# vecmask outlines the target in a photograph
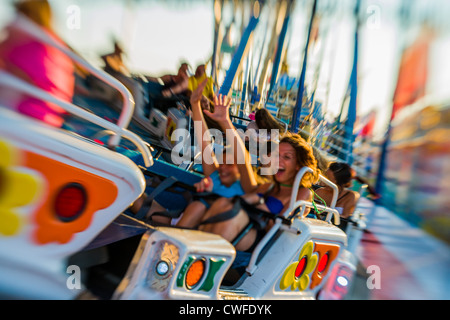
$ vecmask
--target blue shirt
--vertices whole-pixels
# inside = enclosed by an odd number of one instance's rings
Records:
[[[245,193],[242,188],[239,180],[235,182],[230,186],[228,187],[222,184],[221,180],[220,179],[218,171],[216,169],[210,176],[211,179],[213,183],[213,187],[212,192],[223,197],[230,198],[236,196],[241,196],[245,194]]]
[[[222,197],[231,198],[235,196],[241,196],[245,194],[244,190],[242,188],[239,180],[235,182],[230,186],[228,187],[222,184],[220,180],[219,174],[217,170],[210,175],[213,184],[212,193],[214,193]],[[210,206],[204,199],[200,199],[200,200],[208,209]]]

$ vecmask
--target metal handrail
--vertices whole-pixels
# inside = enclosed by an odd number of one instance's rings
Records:
[[[283,218],[288,218],[297,208],[302,207],[302,210],[297,214],[291,217],[292,219],[296,217],[303,219],[303,213],[307,207],[314,208],[313,202],[302,200],[297,200],[298,191],[300,187],[301,180],[306,173],[313,173],[312,169],[308,167],[303,167],[296,175],[291,195],[290,203],[288,209],[283,214]],[[247,274],[252,275],[255,271],[257,267],[256,264],[258,258],[262,250],[272,237],[282,226],[281,222],[278,218],[272,227],[261,240],[254,249],[250,259],[250,261],[246,269]],[[335,208],[338,195],[338,189],[336,185],[322,175],[319,175],[319,180],[325,183],[333,189],[333,195],[330,207],[319,205],[314,206],[328,213],[325,221],[331,224],[331,217],[334,216],[334,223],[339,226],[340,222],[340,217],[339,213]]]
[[[153,165],[153,159],[149,149],[144,141],[135,134],[88,111],[54,96],[45,91],[30,84],[23,80],[4,71],[0,71],[0,86],[10,87],[23,92],[35,98],[56,104],[68,112],[106,129],[113,131],[117,136],[122,137],[122,136],[133,142],[142,154],[146,166],[149,167]]]
[[[115,89],[119,91],[123,99],[123,108],[116,125],[122,129],[127,128],[133,116],[135,103],[133,97],[128,89],[119,81],[110,75],[103,71],[94,67],[67,47],[62,45],[48,34],[42,30],[40,26],[22,15],[18,15],[15,25],[15,27],[40,41],[58,49],[69,57],[73,62],[87,70],[92,74]],[[121,135],[116,135],[111,137],[109,144],[111,146],[117,146],[120,142]]]
[[[313,170],[311,168],[307,167],[303,167],[297,174],[295,178],[292,192],[290,201],[289,208],[286,212],[291,212],[294,207],[294,206],[297,201],[298,189],[299,191],[301,181],[304,175],[309,172],[309,173],[313,174]],[[319,181],[321,181],[332,188],[333,190],[333,195],[332,200],[330,206],[332,208],[334,208],[336,204],[339,191],[338,190],[337,186],[332,182],[323,176],[319,174]],[[285,213],[285,218],[287,213]]]

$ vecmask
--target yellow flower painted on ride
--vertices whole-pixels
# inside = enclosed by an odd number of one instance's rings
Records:
[[[36,196],[39,186],[39,181],[35,175],[22,171],[15,166],[19,163],[19,151],[11,145],[5,142],[0,140],[0,225],[0,236],[14,236],[19,232],[23,222],[21,216],[17,213],[17,209],[31,203]]]
[[[309,274],[314,270],[317,264],[318,260],[317,255],[313,255],[314,244],[312,241],[308,241],[303,247],[300,253],[299,257],[297,261],[289,265],[281,278],[280,285],[280,289],[285,291],[289,286],[292,292],[297,289],[301,291],[305,290],[308,286],[310,282],[310,278]]]

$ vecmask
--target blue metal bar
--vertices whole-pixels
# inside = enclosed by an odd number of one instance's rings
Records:
[[[214,38],[213,52],[211,64],[211,76],[214,81],[215,84],[216,82],[217,74],[216,65],[218,50],[217,45],[218,47],[218,39],[219,33],[218,26],[215,31]]]
[[[250,76],[251,62],[251,54],[252,53],[248,54],[247,59],[246,69],[244,73],[244,82],[242,90],[241,101],[241,102],[238,115],[240,116],[238,117],[243,117],[244,115],[244,111],[248,97],[247,99]],[[237,123],[241,124],[241,120]]]
[[[348,113],[345,125],[345,138],[349,144],[347,149],[348,151],[347,163],[352,166],[353,160],[353,146],[354,136],[353,132],[354,128],[354,124],[356,120],[357,102],[357,94],[358,88],[357,84],[358,68],[358,61],[359,39],[359,30],[360,22],[359,15],[360,1],[356,0],[355,10],[356,24],[354,39],[354,55],[352,71],[350,79],[350,88],[351,86],[350,95],[350,100],[348,109]]]
[[[295,109],[294,107],[293,114],[291,124],[291,131],[297,133],[299,130],[300,121],[302,104],[303,100],[304,90],[304,86],[306,74],[307,59],[311,33],[317,7],[317,0],[314,0],[308,32],[306,44],[304,54],[303,64],[300,78],[299,83],[298,94]]]
[[[211,69],[211,76],[215,85],[217,82],[217,57],[219,53],[219,49],[218,47],[220,31],[221,21],[222,17],[223,1],[221,1],[219,5],[219,0],[217,0],[213,2],[215,21],[214,39],[213,48],[213,52],[211,64],[212,68]],[[217,10],[219,10],[217,6],[219,6],[220,4],[220,11]]]
[[[277,50],[275,56],[274,62],[272,68],[271,79],[269,89],[267,95],[267,99],[265,100],[268,100],[274,88],[277,81],[278,75],[279,67],[281,63],[283,49],[285,40],[290,19],[291,4],[288,4],[288,6],[286,16],[283,22],[282,28],[278,39]]]
[[[387,151],[387,150],[389,146],[391,133],[391,123],[389,123],[388,127],[381,149],[380,158],[375,185],[375,189],[376,193],[381,194],[382,192],[384,181],[384,175],[386,167]],[[377,201],[379,205],[380,203],[379,199],[378,198]]]
[[[392,127],[393,113],[393,109],[391,109],[391,113],[389,122],[384,141],[382,145],[379,164],[377,174],[375,185],[375,190],[378,194],[382,194],[382,191],[385,180],[385,172],[387,164],[388,149],[390,144]],[[411,1],[403,0],[400,8],[399,15],[401,23],[403,29],[407,29],[410,16],[411,12]],[[375,200],[378,204],[382,204],[383,198]],[[405,48],[400,49],[404,52]],[[395,97],[393,95],[393,100]]]
[[[244,57],[248,50],[247,49],[251,36],[253,32],[256,27],[259,20],[259,15],[258,17],[252,16],[249,23],[246,28],[244,32],[239,45],[234,55],[231,63],[221,87],[220,86],[219,94],[228,95],[231,89],[234,79]]]

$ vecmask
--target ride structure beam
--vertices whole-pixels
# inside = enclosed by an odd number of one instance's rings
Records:
[[[305,47],[303,62],[301,74],[299,82],[298,94],[296,104],[294,108],[292,117],[291,126],[291,131],[298,134],[301,114],[301,110],[303,102],[304,89],[306,74],[306,68],[307,64],[308,52],[310,41],[311,33],[312,29],[317,8],[317,0],[314,0],[309,26],[306,44]]]
[[[392,122],[394,114],[393,105],[390,112],[389,122],[381,148],[375,187],[375,191],[379,194],[382,194],[383,188],[385,181],[385,172],[387,164],[388,149],[391,142],[392,128]],[[400,7],[399,12],[399,19],[401,23],[401,27],[403,31],[408,29],[411,17],[411,1],[403,0]],[[400,56],[403,56],[404,52],[406,48],[406,42],[404,41],[400,45]],[[382,204],[382,197],[376,200],[377,204]],[[397,82],[399,81],[400,69],[397,74]],[[393,104],[395,97],[395,91],[392,100]]]
[[[237,49],[234,55],[229,68],[227,72],[224,80],[219,90],[219,94],[225,95],[229,95],[231,89],[235,79],[236,75],[239,71],[242,66],[242,62],[245,58],[248,53],[248,50],[251,43],[253,33],[259,21],[259,11],[257,14],[253,14],[246,28],[243,33],[241,40]]]
[[[214,34],[213,53],[211,63],[211,77],[213,80],[215,85],[217,82],[217,64],[219,47],[220,32],[220,28],[222,19],[223,1],[224,0],[215,0],[213,6],[214,6],[214,10],[215,24]]]
[[[352,165],[353,161],[353,146],[354,136],[353,132],[354,128],[354,124],[356,120],[357,106],[357,99],[358,85],[357,81],[358,73],[358,61],[359,39],[359,31],[360,21],[359,17],[360,1],[356,1],[354,13],[356,20],[356,25],[354,37],[354,56],[352,70],[350,78],[350,98],[347,118],[345,124],[345,140],[348,141],[347,153],[347,157],[344,158],[349,165]]]
[[[286,13],[284,18],[283,23],[278,39],[277,47],[275,55],[272,69],[271,78],[269,89],[267,93],[267,100],[268,100],[276,84],[278,79],[279,67],[281,63],[285,40],[290,20],[290,14],[292,6],[292,1],[288,1],[287,6]]]

